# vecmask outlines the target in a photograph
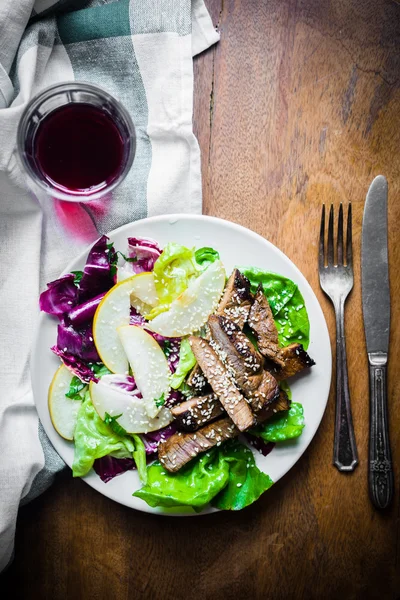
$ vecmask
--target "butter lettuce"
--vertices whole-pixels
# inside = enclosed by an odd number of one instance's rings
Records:
[[[269,476],[261,472],[255,464],[254,457],[250,449],[235,440],[199,456],[175,474],[169,473],[158,461],[147,468],[148,477],[146,485],[132,495],[141,498],[153,507],[159,506],[164,507],[189,506],[200,512],[209,503],[218,508],[229,510],[240,510],[255,501],[266,490],[273,484]]]
[[[257,437],[261,437],[265,442],[281,442],[289,439],[293,439],[300,436],[305,426],[303,406],[299,403],[292,403],[289,410],[280,412],[266,422],[251,430],[248,433]]]
[[[188,338],[184,338],[181,343],[179,353],[179,361],[175,373],[171,377],[170,384],[173,389],[178,389],[183,382],[186,376],[189,372],[196,364],[196,359],[192,351],[189,343]]]
[[[167,310],[172,302],[187,288],[191,279],[197,276],[200,272],[195,259],[195,251],[179,244],[175,243],[168,243],[159,257],[155,262],[153,271],[156,290],[159,299],[159,303],[149,314],[147,318],[152,319],[159,314]]]
[[[249,279],[251,286],[251,291],[255,293],[260,282],[271,308],[278,330],[279,342],[281,346],[286,346],[292,343],[301,343],[306,350],[308,348],[310,339],[310,326],[308,316],[303,297],[296,284],[291,280],[280,275],[252,267],[248,268],[239,266],[239,270]]]
[[[89,472],[93,465],[95,459],[111,454],[117,458],[132,458],[135,451],[135,445],[133,439],[127,436],[122,437],[114,433],[110,427],[105,423],[101,419],[94,408],[90,398],[90,394],[87,392],[78,413],[77,422],[74,436],[75,448],[72,469],[74,477],[83,477]]]

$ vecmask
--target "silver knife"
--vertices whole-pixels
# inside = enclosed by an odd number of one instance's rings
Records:
[[[387,209],[388,187],[386,178],[380,175],[374,179],[367,194],[363,216],[361,261],[362,273],[362,302],[365,334],[369,364],[370,396],[369,482],[369,489],[371,500],[376,507],[382,509],[388,507],[393,497],[393,470],[389,438],[387,396],[387,367],[389,343],[390,315],[390,299],[388,255]]]

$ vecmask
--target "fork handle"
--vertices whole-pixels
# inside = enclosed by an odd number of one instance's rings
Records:
[[[376,508],[383,509],[390,505],[393,495],[393,471],[389,437],[387,402],[387,355],[382,353],[369,353],[370,407],[370,430],[369,453],[369,490],[371,499]]]
[[[358,457],[355,439],[350,400],[348,377],[346,348],[344,326],[344,300],[342,299],[335,304],[336,322],[336,350],[337,375],[335,424],[334,445],[334,455],[333,460],[334,464],[340,472],[352,472],[358,464]]]

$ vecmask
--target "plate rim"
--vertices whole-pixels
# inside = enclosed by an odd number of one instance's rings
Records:
[[[296,460],[284,473],[274,480],[274,484],[285,476],[303,456],[314,438],[322,422],[328,402],[332,376],[332,351],[327,323],[319,301],[313,289],[305,276],[293,261],[278,247],[260,234],[240,224],[218,217],[203,214],[199,215],[180,213],[173,213],[165,215],[157,215],[129,222],[104,234],[99,233],[99,237],[105,235],[112,240],[114,236],[122,234],[133,226],[147,225],[155,222],[160,223],[167,222],[170,226],[179,221],[200,221],[207,222],[211,221],[228,228],[240,231],[270,247],[273,252],[278,254],[283,261],[295,272],[304,287],[308,288],[308,293],[313,296],[319,311],[324,330],[328,343],[328,365],[325,365],[328,376],[326,380],[326,394],[324,394],[324,405],[320,420],[309,439]],[[193,512],[171,512],[151,507],[144,503],[143,507],[133,507],[111,493],[105,493],[86,476],[80,478],[97,492],[110,499],[131,509],[150,514],[169,517],[182,517],[203,516],[221,511],[212,507],[206,509],[200,513]],[[60,277],[71,271],[77,262],[84,260],[97,238],[95,238],[78,253],[66,266],[57,277]],[[43,322],[51,317],[45,313],[40,313],[36,326],[31,349],[38,349],[40,333]],[[33,367],[34,361],[31,354],[30,365],[30,375],[34,401],[38,413],[38,417],[41,422],[40,415],[42,411],[40,400],[36,401]],[[57,452],[68,468],[71,468],[65,459],[54,446],[44,424],[41,423],[53,448]],[[49,413],[47,397],[46,402],[42,402]],[[89,472],[93,475],[93,469]],[[254,455],[256,450],[252,450]]]

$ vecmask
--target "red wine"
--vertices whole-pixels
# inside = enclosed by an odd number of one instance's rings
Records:
[[[123,167],[124,144],[120,131],[111,117],[101,109],[88,104],[80,103],[72,103],[56,109],[44,118],[38,129],[34,142],[35,160],[44,177],[52,184],[72,192],[90,192],[94,189],[101,189],[112,183],[119,175]]]

